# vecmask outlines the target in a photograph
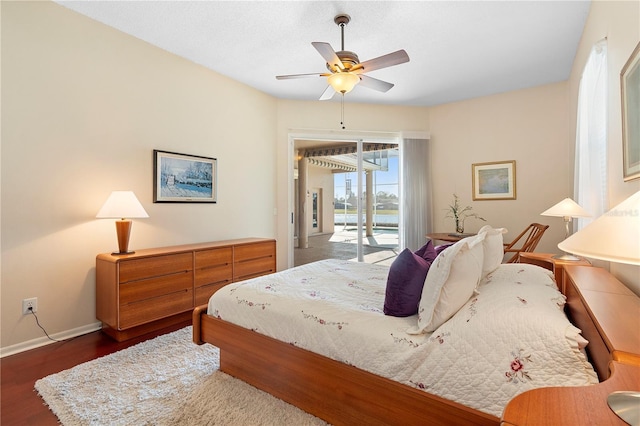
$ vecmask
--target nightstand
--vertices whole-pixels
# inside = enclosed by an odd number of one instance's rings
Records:
[[[612,378],[594,385],[574,387],[554,387],[540,388],[527,391],[517,396],[509,402],[503,413],[501,426],[584,425],[618,425],[622,426],[628,425],[612,411],[607,404],[607,397],[611,392],[624,390],[637,391],[640,380],[640,367],[611,361]]]
[[[555,254],[531,252],[524,252],[519,254],[519,262],[522,263],[533,264],[552,271],[554,274],[556,282],[560,291],[565,294],[565,289],[563,273],[564,267],[568,265],[591,266],[591,264],[588,260],[584,259],[573,261],[554,259]]]

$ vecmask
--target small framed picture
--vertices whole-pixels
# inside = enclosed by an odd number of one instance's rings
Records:
[[[492,162],[472,164],[472,172],[473,200],[512,200],[516,199],[516,166],[515,161],[502,161],[500,162]]]
[[[217,165],[217,160],[214,158],[163,151],[153,150],[154,162],[154,173],[153,182],[154,188],[153,203],[167,202],[210,203],[216,203],[217,199],[216,177]]]
[[[623,177],[624,181],[636,179],[640,177],[640,43],[638,43],[628,60],[622,69],[620,77],[621,81],[622,121],[623,163]]]

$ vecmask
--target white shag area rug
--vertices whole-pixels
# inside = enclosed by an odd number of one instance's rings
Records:
[[[63,425],[282,425],[327,425],[323,421],[287,403],[219,371],[219,349],[207,344],[200,346],[194,344],[191,339],[191,326],[177,331],[46,377],[35,382],[35,389]]]

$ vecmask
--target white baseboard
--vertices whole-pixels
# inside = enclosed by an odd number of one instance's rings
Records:
[[[39,338],[13,345],[6,347],[0,348],[0,358],[12,355],[47,345],[55,342],[45,336]],[[101,322],[97,322],[92,324],[87,325],[77,328],[65,331],[51,335],[52,338],[58,340],[65,340],[99,330],[103,327]]]

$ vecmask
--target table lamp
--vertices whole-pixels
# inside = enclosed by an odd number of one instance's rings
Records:
[[[557,245],[561,250],[596,259],[640,266],[640,191],[639,191],[588,225]],[[609,406],[618,416],[631,425],[640,424],[640,392],[628,391],[620,391],[609,394],[607,401]],[[639,314],[630,312],[630,316]]]
[[[569,225],[573,217],[591,217],[591,215],[574,201],[570,198],[566,198],[540,214],[544,216],[552,216],[563,217],[565,224],[565,241],[570,235]],[[565,252],[564,254],[555,256],[552,258],[557,259],[571,261],[581,260],[576,256]]]
[[[111,254],[116,255],[133,254],[133,251],[128,251],[128,247],[132,223],[130,218],[147,218],[149,217],[145,210],[132,191],[113,191],[104,204],[96,216],[98,218],[111,218],[120,219],[115,221],[119,250]]]

